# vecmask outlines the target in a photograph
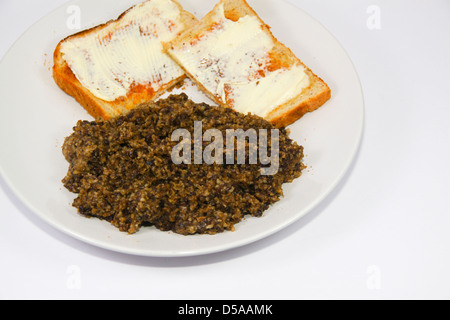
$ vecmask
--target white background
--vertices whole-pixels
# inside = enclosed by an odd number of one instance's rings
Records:
[[[450,0],[289,0],[319,21],[340,41],[353,61],[361,80],[366,104],[366,120],[363,141],[355,163],[344,180],[326,201],[309,215],[281,232],[253,244],[230,251],[200,257],[178,258],[149,258],[130,256],[99,249],[71,238],[47,225],[22,205],[0,178],[0,298],[5,299],[417,299],[450,299],[450,70]],[[0,58],[4,56],[15,40],[35,22],[57,7],[65,4],[66,0],[0,0]],[[373,13],[379,9],[381,25],[373,25]]]

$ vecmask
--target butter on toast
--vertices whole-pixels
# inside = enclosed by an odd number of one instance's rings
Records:
[[[269,28],[245,0],[222,0],[201,20],[172,41],[163,43],[164,49],[185,71],[188,76],[212,99],[220,105],[230,107],[240,112],[257,114],[278,126],[287,126],[295,122],[306,113],[317,109],[330,99],[331,91],[327,84],[317,76],[295,56],[293,52],[274,37]]]
[[[191,13],[184,10],[176,0],[148,0],[129,9],[120,15],[117,20],[112,20],[106,23],[65,38],[57,46],[54,53],[53,77],[58,86],[68,94],[74,97],[94,118],[110,119],[125,113],[142,103],[154,100],[186,77],[185,73],[163,50],[162,41],[170,41],[198,21]]]

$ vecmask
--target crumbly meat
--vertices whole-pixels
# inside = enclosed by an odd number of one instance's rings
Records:
[[[152,225],[163,231],[172,231],[183,235],[202,234],[214,234],[228,230],[234,230],[234,225],[242,220],[245,215],[260,217],[269,207],[283,196],[282,185],[299,177],[304,167],[302,163],[303,148],[289,138],[286,129],[281,128],[279,134],[279,170],[275,175],[261,176],[261,164],[212,164],[174,164],[171,157],[172,148],[180,142],[171,141],[172,132],[177,129],[184,128],[190,131],[193,138],[194,121],[202,121],[203,130],[218,129],[225,135],[225,129],[276,129],[272,124],[257,116],[241,114],[230,109],[194,103],[184,94],[171,96],[166,99],[136,108],[126,115],[106,121],[79,121],[63,146],[63,153],[70,165],[67,175],[62,181],[68,190],[78,195],[73,204],[81,215],[106,220],[124,232],[135,233],[143,226]]]

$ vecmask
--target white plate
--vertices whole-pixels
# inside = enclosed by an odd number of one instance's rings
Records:
[[[131,235],[120,232],[107,222],[81,217],[71,205],[75,196],[62,187],[61,179],[66,175],[68,164],[61,153],[61,145],[79,119],[93,120],[82,107],[58,88],[51,77],[52,53],[59,40],[79,30],[70,30],[74,9],[79,8],[82,30],[117,17],[122,12],[140,1],[122,0],[81,0],[70,2],[51,13],[31,27],[11,48],[0,64],[0,115],[0,171],[4,179],[20,200],[36,214],[54,227],[74,237],[93,245],[119,252],[138,255],[166,257],[198,255],[222,251],[250,243],[277,232],[305,215],[327,197],[343,177],[354,159],[362,136],[364,109],[360,83],[351,61],[341,46],[331,34],[314,19],[301,10],[286,2],[278,0],[249,0],[249,3],[271,28],[275,36],[289,47],[316,73],[330,85],[333,97],[326,105],[313,113],[307,115],[290,127],[292,138],[305,147],[307,169],[299,180],[284,186],[285,198],[273,206],[260,218],[247,218],[236,226],[236,231],[213,235],[199,235],[187,237],[150,228],[143,228],[137,234]],[[185,9],[202,18],[214,5],[215,1],[205,0],[179,0]],[[186,92],[196,101],[209,101],[191,86]]]

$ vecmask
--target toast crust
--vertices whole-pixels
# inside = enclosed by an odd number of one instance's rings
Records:
[[[136,6],[133,6],[124,12],[116,19],[79,32],[69,36],[60,41],[55,49],[54,53],[53,78],[57,85],[66,93],[74,98],[79,104],[83,106],[90,115],[95,118],[101,118],[107,120],[116,117],[129,111],[142,103],[153,101],[185,79],[186,75],[178,77],[169,82],[164,84],[156,91],[152,88],[151,84],[133,84],[126,96],[120,97],[113,101],[106,101],[97,97],[81,84],[65,60],[61,51],[61,47],[63,43],[72,39],[82,37],[88,36],[120,20],[131,10]],[[181,21],[185,27],[190,27],[198,21],[192,14],[184,10],[180,4],[175,0],[171,0],[179,9],[181,13]]]
[[[255,16],[259,21],[264,31],[272,38],[274,45],[273,51],[269,52],[270,60],[269,71],[273,71],[297,65],[303,66],[310,82],[309,87],[303,89],[300,94],[279,106],[276,106],[264,117],[269,121],[278,126],[287,126],[293,123],[299,119],[305,114],[313,111],[321,106],[331,98],[331,91],[327,84],[315,74],[287,47],[274,37],[269,27],[248,4],[245,0],[221,0],[210,12],[195,25],[191,28],[185,31],[173,41],[162,44],[165,50],[184,70],[188,77],[192,79],[206,95],[218,104],[224,106],[233,107],[225,102],[221,97],[207,90],[204,85],[193,76],[179,59],[174,51],[194,43],[214,28],[217,23],[214,19],[219,6],[223,6],[225,18],[233,21],[237,21],[247,15]]]
[[[316,110],[326,103],[331,97],[331,90],[328,88],[315,96],[307,100],[301,102],[295,105],[290,107],[286,112],[279,114],[275,114],[276,110],[270,114],[265,118],[269,121],[278,127],[286,127],[294,123],[308,113]],[[282,106],[278,107],[282,109]]]

